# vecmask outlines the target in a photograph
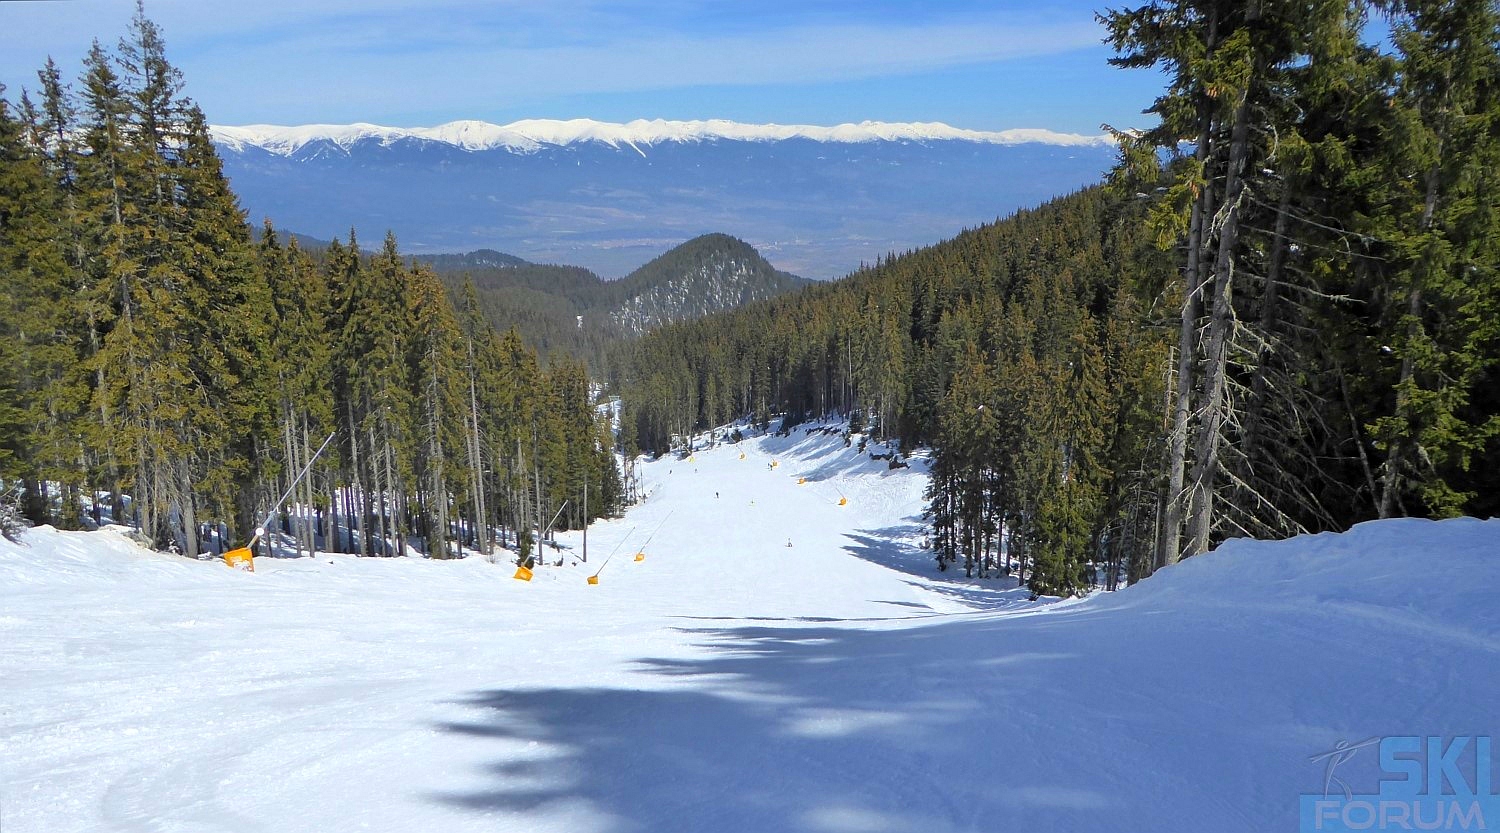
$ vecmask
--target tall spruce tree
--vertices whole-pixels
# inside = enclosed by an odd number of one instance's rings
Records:
[[[1369,427],[1385,457],[1379,467],[1379,516],[1411,513],[1451,515],[1476,496],[1454,487],[1475,456],[1500,435],[1500,417],[1469,408],[1477,386],[1494,362],[1500,338],[1500,281],[1496,277],[1500,256],[1500,176],[1495,167],[1500,128],[1500,9],[1485,0],[1407,0],[1392,5],[1392,30],[1400,65],[1390,111],[1383,162],[1390,172],[1381,210],[1369,221],[1369,232],[1381,242],[1386,264],[1373,300],[1379,308],[1383,346],[1397,363],[1390,401]]]

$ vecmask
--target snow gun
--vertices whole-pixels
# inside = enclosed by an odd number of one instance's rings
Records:
[[[337,434],[337,430],[331,432],[289,486],[282,496],[272,507],[261,524],[256,529],[247,546],[226,551],[223,555],[226,566],[253,573],[253,550],[257,543],[265,536],[273,518],[285,501],[290,497],[297,486],[310,470],[313,464]]]
[[[645,547],[649,544],[665,525],[673,513],[669,512],[668,514],[658,526],[646,540],[643,544],[639,551],[635,554],[634,561],[640,562],[645,560]]]
[[[595,573],[587,577],[587,584],[592,585],[599,585],[599,576],[617,551],[635,532],[640,527],[635,527],[623,538],[618,542],[608,555],[605,561]]]
[[[541,531],[537,538],[536,545],[536,552],[526,560],[518,564],[517,570],[513,577],[517,580],[530,582],[533,577],[533,567],[542,563],[542,548],[545,538],[568,505],[569,500],[565,500],[545,529]],[[561,558],[556,566],[561,566]]]

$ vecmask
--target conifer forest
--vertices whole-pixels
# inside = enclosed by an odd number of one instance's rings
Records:
[[[595,367],[559,348],[540,358],[516,328],[498,333],[474,288],[403,255],[391,234],[371,253],[355,235],[314,249],[245,216],[221,169],[203,112],[185,96],[159,30],[142,12],[114,50],[95,43],[74,79],[50,61],[30,89],[0,91],[0,467],[28,520],[70,529],[111,520],[132,525],[150,546],[194,557],[243,543],[289,490],[272,523],[305,549],[392,555],[412,547],[435,558],[507,546],[528,557],[536,530],[576,528],[623,506],[622,459],[684,451],[693,434],[746,419],[764,428],[842,414],[852,438],[894,441],[893,467],[919,445],[933,449],[926,518],[935,568],[981,577],[1017,575],[1037,593],[1065,596],[1136,580],[1234,537],[1277,538],[1396,516],[1496,515],[1500,506],[1500,9],[1494,0],[1160,0],[1101,14],[1119,72],[1161,72],[1166,86],[1151,108],[1152,130],[1115,132],[1121,159],[1105,181],[919,250],[892,254],[845,277],[590,348]]]
[[[296,539],[298,549],[389,555],[413,547],[435,558],[505,545],[530,554],[530,530],[575,527],[618,508],[621,488],[608,423],[582,364],[560,356],[543,366],[515,332],[498,333],[483,316],[471,285],[449,294],[432,270],[403,258],[392,235],[371,255],[352,234],[319,252],[277,235],[269,220],[256,241],[224,177],[201,110],[181,93],[182,76],[168,61],[159,28],[139,11],[129,33],[112,52],[95,43],[75,84],[52,62],[40,71],[38,89],[0,103],[0,263],[5,298],[0,315],[0,473],[22,484],[21,510],[29,520],[71,529],[108,518],[132,525],[152,547],[195,556],[244,543],[302,469],[311,468],[271,522]]]
[[[1281,537],[1395,516],[1493,515],[1500,507],[1500,9],[1492,2],[1262,2],[1162,2],[1102,14],[1120,71],[1161,70],[1169,84],[1151,108],[1160,125],[1148,132],[1117,132],[1122,158],[1106,182],[925,249],[892,256],[839,281],[712,318],[665,327],[641,341],[626,376],[626,420],[643,448],[665,449],[673,436],[741,416],[801,418],[837,411],[904,445],[931,444],[936,453],[927,519],[937,565],[981,576],[1016,570],[1037,591],[1069,595],[1091,584],[1136,579],[1234,536]],[[1390,30],[1383,48],[1364,43],[1373,23]]]

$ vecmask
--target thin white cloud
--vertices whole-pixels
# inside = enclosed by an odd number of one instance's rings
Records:
[[[910,26],[861,24],[806,26],[776,32],[725,36],[674,32],[636,33],[598,46],[523,47],[460,43],[438,52],[424,49],[381,50],[353,32],[340,39],[306,33],[292,41],[223,48],[187,67],[200,88],[233,98],[259,98],[271,86],[282,100],[304,98],[310,104],[336,94],[341,107],[367,103],[366,113],[391,100],[422,101],[427,107],[495,107],[570,95],[629,92],[709,85],[797,84],[872,78],[1062,52],[1097,46],[1099,33],[1092,21],[1025,25],[993,17],[965,22]]]
[[[886,77],[1098,47],[1101,32],[1088,15],[1039,12],[975,15],[960,19],[928,10],[926,21],[862,23],[855,5],[846,24],[821,17],[783,22],[766,15],[726,32],[705,25],[694,29],[676,23],[677,12],[704,5],[681,0],[658,0],[647,15],[642,0],[440,0],[428,4],[404,0],[264,0],[248,3],[148,0],[147,12],[164,27],[171,58],[185,71],[189,91],[217,121],[276,120],[332,111],[376,119],[396,102],[419,102],[425,110],[472,116],[574,96],[628,93],[702,86],[811,84]],[[80,0],[68,3],[5,3],[0,20],[0,80],[32,86],[33,73],[49,51],[67,68],[76,67],[93,35],[110,44],[123,34],[134,5],[130,0]]]

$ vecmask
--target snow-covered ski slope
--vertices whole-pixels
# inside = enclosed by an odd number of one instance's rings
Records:
[[[1121,592],[1052,606],[1027,603],[1024,592],[937,573],[918,543],[924,464],[893,472],[830,435],[797,431],[645,464],[646,503],[592,530],[585,566],[578,535],[563,536],[563,566],[542,566],[530,584],[514,580],[508,564],[343,557],[260,560],[254,575],[142,551],[115,532],[66,534],[34,529],[25,548],[0,541],[0,821],[4,833],[99,831],[562,831],[567,833],[953,831],[1252,831],[1297,829],[1298,794],[1321,791],[1324,767],[1308,759],[1344,741],[1379,735],[1495,735],[1500,672],[1500,521],[1387,522],[1279,543],[1234,543]],[[619,543],[597,586],[584,581]]]

